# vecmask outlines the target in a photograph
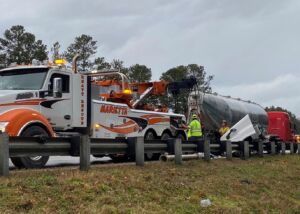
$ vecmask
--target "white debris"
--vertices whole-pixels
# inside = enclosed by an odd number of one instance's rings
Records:
[[[212,204],[210,200],[211,199],[204,199],[200,201],[200,206],[203,207],[207,207],[211,205]]]

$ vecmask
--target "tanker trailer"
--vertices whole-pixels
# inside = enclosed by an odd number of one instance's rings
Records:
[[[188,118],[190,118],[193,113],[199,114],[201,121],[203,125],[203,129],[205,133],[209,134],[213,141],[219,141],[220,137],[218,131],[221,126],[222,121],[226,120],[230,128],[238,122],[248,114],[253,125],[253,126],[257,127],[262,134],[265,135],[267,131],[268,121],[268,116],[266,112],[263,107],[253,102],[236,99],[230,97],[224,96],[219,95],[215,93],[213,94],[194,91],[190,95],[188,99]]]

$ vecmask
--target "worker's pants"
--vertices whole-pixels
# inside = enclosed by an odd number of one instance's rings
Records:
[[[188,139],[191,141],[198,141],[203,140],[203,137],[202,136],[196,137],[197,136],[193,136]]]

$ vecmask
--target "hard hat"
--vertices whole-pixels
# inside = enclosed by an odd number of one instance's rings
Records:
[[[197,115],[195,114],[193,114],[192,117],[192,119],[197,119]]]

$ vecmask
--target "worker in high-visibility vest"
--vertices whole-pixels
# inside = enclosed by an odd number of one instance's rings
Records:
[[[192,120],[189,125],[188,127],[189,131],[188,129],[189,140],[197,140],[201,138],[202,136],[202,132],[201,123],[196,114],[193,114],[192,116]]]
[[[228,125],[226,120],[223,120],[222,122],[221,129],[220,127],[219,131],[221,138],[230,128]]]

